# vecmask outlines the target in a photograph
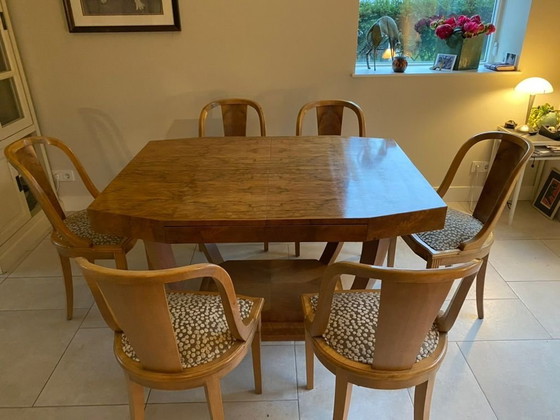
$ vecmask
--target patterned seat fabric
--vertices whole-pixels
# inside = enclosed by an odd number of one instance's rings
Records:
[[[351,360],[362,363],[372,364],[375,348],[375,337],[377,325],[380,300],[380,293],[376,290],[366,292],[335,292],[328,324],[323,337],[327,345],[341,355]],[[417,362],[431,355],[437,347],[439,340],[439,331],[434,323],[420,349],[416,360]],[[312,311],[316,311],[318,295],[313,295],[311,299]]]
[[[67,216],[64,223],[76,236],[90,240],[93,245],[119,245],[123,240],[123,238],[115,235],[99,233],[94,231],[91,226],[88,218],[86,210],[80,210]]]
[[[417,234],[418,237],[433,249],[440,251],[455,249],[462,243],[474,237],[483,227],[483,223],[477,219],[470,215],[453,209],[448,209],[445,222],[444,228],[440,230],[430,231]]]
[[[230,349],[235,341],[229,330],[219,295],[172,292],[167,295],[168,306],[180,356],[182,368],[190,368],[213,361]],[[245,299],[238,298],[240,313],[242,319],[249,317],[253,302]],[[125,334],[122,334],[122,348],[126,355],[135,361],[140,362]]]

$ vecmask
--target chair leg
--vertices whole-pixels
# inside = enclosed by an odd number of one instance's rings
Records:
[[[295,242],[295,256],[298,257],[299,257],[301,253],[300,251],[301,247],[300,246],[300,242]]]
[[[314,355],[312,345],[312,338],[306,330],[305,332],[305,349],[306,371],[306,389],[310,390],[314,388]]]
[[[264,242],[263,244],[264,252],[268,252],[269,248],[269,244],[268,242]]]
[[[334,409],[333,416],[333,420],[346,420],[348,415],[352,390],[352,385],[345,376],[338,374],[336,375],[335,396]]]
[[[261,357],[261,324],[259,319],[259,324],[256,331],[251,344],[252,351],[253,371],[255,387],[255,394],[262,394],[262,380]]]
[[[69,258],[61,255],[59,255],[63,276],[66,296],[66,300],[67,320],[71,320],[73,317],[73,284],[71,264]]]
[[[139,384],[132,381],[129,376],[125,374],[127,382],[128,394],[129,400],[129,404],[130,420],[144,420],[144,388]]]
[[[394,237],[390,239],[387,256],[387,267],[394,267],[396,255],[397,237]]]
[[[414,420],[425,420],[429,419],[430,415],[431,402],[435,380],[435,375],[433,375],[425,382],[416,386],[414,394]]]
[[[220,380],[217,376],[212,376],[205,384],[204,388],[209,408],[210,414],[212,420],[223,420],[224,418],[223,404],[222,400]]]
[[[126,270],[128,269],[127,258],[126,260],[126,255],[124,252],[122,253],[119,252],[114,254],[115,264],[117,269]]]
[[[484,293],[485,277],[488,261],[489,255],[486,255],[483,259],[482,263],[477,276],[476,283],[476,295],[478,318],[480,319],[484,319],[484,306],[483,308]]]

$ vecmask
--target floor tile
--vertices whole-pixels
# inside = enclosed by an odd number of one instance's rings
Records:
[[[448,336],[450,341],[495,340],[547,339],[551,337],[534,316],[521,301],[514,299],[494,300],[486,299],[484,303],[484,312],[485,316],[484,320],[477,319],[476,300],[466,300],[457,319]]]
[[[499,419],[560,419],[560,374],[560,340],[535,340],[530,341],[467,342],[458,344],[460,348],[494,411]]]
[[[85,310],[75,310],[75,318],[71,321],[66,321],[65,310],[50,310],[0,311],[0,335],[2,342],[0,350],[0,407],[31,407],[52,373],[82,321]]]
[[[100,328],[96,329],[80,329],[68,347],[60,362],[56,367],[36,402],[35,406],[57,406],[127,404],[128,400],[125,377],[113,354],[113,332],[107,328]]]
[[[249,353],[236,369],[224,377],[221,382],[223,401],[290,400],[297,400],[295,360],[294,347],[283,345],[278,346],[266,345],[261,348],[263,388],[263,393],[259,395],[254,393],[254,385],[252,369],[252,360]],[[149,397],[148,403],[193,402],[206,401],[203,388],[184,391],[168,391],[152,390]]]
[[[543,240],[543,243],[558,256],[560,256],[560,240]]]
[[[117,405],[113,406],[95,406],[73,407],[55,407],[33,408],[28,408],[0,409],[0,420],[74,420],[78,419],[85,420],[120,420],[128,418],[128,405]]]
[[[560,260],[541,240],[499,240],[493,244],[490,256],[492,264],[501,276],[509,282],[516,281],[560,280]]]
[[[550,333],[553,338],[560,338],[560,281],[552,281],[550,282],[512,282],[511,286],[515,292],[536,318],[544,327]]]
[[[0,284],[0,310],[37,309],[66,309],[66,295],[64,287],[64,280],[60,277],[38,277],[26,278],[10,277]],[[84,308],[88,309],[93,304],[93,298],[84,279],[80,277],[74,277],[74,308]]]
[[[296,345],[296,350],[298,382],[298,391],[300,411],[300,420],[320,420],[332,418],[334,403],[334,393],[335,377],[316,358],[314,371],[315,385],[313,390],[306,390],[305,355],[304,344]],[[406,389],[400,390],[376,390],[354,386],[350,403],[349,420],[358,420],[371,418],[380,419],[404,419],[413,417],[412,401]]]
[[[295,401],[275,401],[253,402],[224,402],[224,414],[226,420],[244,420],[255,419],[278,420],[292,420],[298,418],[298,403]],[[187,404],[148,404],[146,411],[146,417],[151,420],[195,419],[200,420],[210,419],[207,405],[203,403],[191,403]]]

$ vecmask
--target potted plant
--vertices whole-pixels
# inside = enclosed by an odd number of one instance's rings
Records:
[[[436,53],[452,54],[457,56],[453,70],[463,70],[476,69],[479,64],[482,51],[482,45],[484,40],[482,35],[488,35],[495,32],[496,28],[492,23],[484,23],[479,15],[475,15],[470,17],[464,15],[447,17],[439,16],[421,19],[415,26],[416,31],[421,34],[428,30],[432,31],[437,37],[439,42]]]

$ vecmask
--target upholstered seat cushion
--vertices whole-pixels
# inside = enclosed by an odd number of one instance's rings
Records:
[[[68,215],[64,221],[65,225],[77,236],[90,240],[95,245],[117,245],[122,242],[123,238],[115,235],[99,233],[93,230],[88,219],[86,210],[81,210]]]
[[[378,319],[380,300],[380,293],[376,291],[366,292],[335,292],[328,324],[323,337],[327,345],[341,355],[351,360],[362,363],[372,364],[375,350],[375,337]],[[434,323],[420,349],[416,360],[419,361],[431,355],[437,347],[439,340],[439,332]],[[313,295],[311,299],[312,311],[316,311],[318,295]]]
[[[443,229],[425,232],[417,234],[418,237],[433,249],[440,251],[455,249],[462,243],[474,237],[483,227],[483,223],[477,219],[470,215],[453,209],[448,209],[446,216],[445,224]]]
[[[182,368],[190,368],[213,361],[230,349],[235,341],[229,330],[219,295],[172,292],[167,295],[168,306],[180,356]],[[242,320],[249,316],[253,303],[249,300],[238,298],[240,313]],[[124,333],[122,339],[123,350],[127,356],[138,362],[139,360]]]

